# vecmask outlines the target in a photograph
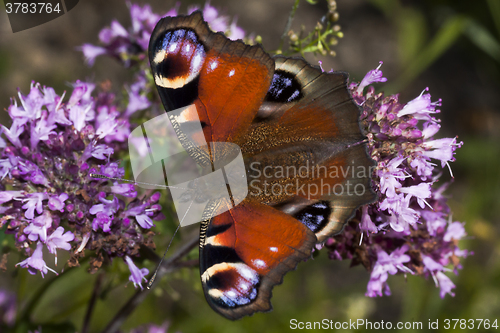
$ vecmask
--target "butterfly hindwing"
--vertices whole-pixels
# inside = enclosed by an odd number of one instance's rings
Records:
[[[217,215],[217,210],[231,203],[222,201],[218,201],[209,213],[213,217],[202,223],[200,242],[200,271],[206,298],[212,308],[226,317],[233,320],[258,311],[269,311],[271,307],[270,299],[273,286],[281,283],[283,277],[286,272],[296,267],[297,263],[310,257],[311,250],[316,241],[316,237],[307,227],[291,216],[264,204],[247,199],[232,209]]]

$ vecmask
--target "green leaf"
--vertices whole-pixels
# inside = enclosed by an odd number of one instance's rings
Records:
[[[465,30],[465,35],[479,48],[492,57],[496,60],[500,62],[500,44],[490,32],[486,28],[475,21],[471,20],[470,23]]]
[[[470,23],[469,19],[460,15],[456,15],[447,19],[431,41],[427,45],[406,68],[398,79],[386,89],[387,92],[396,91],[400,91],[408,84],[424,71],[446,51],[453,45],[463,32],[466,26]]]
[[[496,0],[487,0],[487,2],[490,8],[490,12],[493,17],[493,20],[495,24],[498,31],[497,30],[499,38],[500,36],[500,1]]]
[[[427,32],[425,18],[421,11],[410,9],[402,9],[398,16],[397,22],[398,40],[400,62],[402,66],[405,66],[415,58],[423,47],[427,37]]]
[[[392,18],[394,13],[399,12],[400,8],[400,5],[399,0],[370,0],[371,3],[380,10],[389,18]]]

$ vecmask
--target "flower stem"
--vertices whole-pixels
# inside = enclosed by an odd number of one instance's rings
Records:
[[[118,312],[115,316],[101,333],[115,333],[138,305],[142,303],[151,290],[146,289],[144,290],[138,290]],[[187,255],[199,242],[199,234],[193,237],[164,262],[157,273],[157,278],[159,279],[163,276],[179,268],[187,266],[183,263],[177,263],[177,260]]]
[[[36,292],[31,299],[27,304],[19,316],[15,326],[17,327],[23,322],[29,321],[31,315],[36,306],[40,303],[39,301],[54,282],[74,269],[76,267],[69,267],[57,276],[49,280],[40,287]]]
[[[286,24],[285,27],[283,34],[282,34],[278,50],[283,51],[283,47],[284,41],[287,36],[292,24],[296,11],[297,11],[300,0],[295,0],[294,4],[291,11]]]
[[[87,333],[89,328],[90,320],[91,319],[95,303],[96,303],[98,296],[100,292],[102,281],[104,277],[104,273],[100,273],[97,278],[95,282],[92,295],[88,305],[84,320],[82,326],[82,328],[81,333]]]

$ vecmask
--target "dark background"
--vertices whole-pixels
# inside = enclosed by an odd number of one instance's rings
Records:
[[[442,300],[433,281],[411,276],[391,276],[388,281],[393,293],[390,297],[372,299],[364,296],[369,275],[362,267],[349,268],[349,262],[328,261],[326,251],[313,261],[299,265],[297,271],[287,274],[283,285],[274,288],[273,313],[256,315],[236,322],[227,321],[213,312],[203,298],[197,269],[184,269],[164,278],[162,282],[125,323],[125,329],[144,323],[170,321],[176,330],[187,332],[279,332],[289,330],[289,320],[320,321],[324,318],[340,321],[363,319],[374,321],[421,321],[426,329],[429,320],[439,319],[441,328],[444,319],[496,319],[500,317],[500,244],[498,240],[500,216],[500,12],[498,0],[478,1],[444,0],[433,1],[363,0],[337,0],[340,22],[344,37],[335,48],[336,58],[308,57],[309,62],[323,61],[323,68],[349,71],[353,80],[360,81],[366,72],[384,61],[382,69],[389,82],[377,87],[390,93],[400,93],[400,100],[406,103],[428,86],[434,100],[443,99],[440,136],[457,136],[465,144],[456,153],[457,162],[451,164],[455,178],[448,191],[454,220],[463,221],[469,236],[460,245],[475,252],[465,260],[459,276],[450,276],[457,286],[454,299],[448,295]],[[70,89],[69,81],[91,79],[97,82],[109,79],[118,93],[132,74],[111,58],[100,57],[91,69],[84,63],[82,54],[76,48],[84,43],[98,44],[98,32],[116,18],[125,28],[131,24],[125,1],[118,0],[82,0],[75,8],[65,15],[38,27],[13,34],[4,10],[0,6],[0,109],[7,108],[18,87],[26,94],[32,80],[54,87],[59,94]],[[35,309],[32,322],[70,323],[79,329],[95,278],[86,272],[86,267],[81,267],[54,284]],[[238,25],[263,37],[264,47],[269,50],[277,48],[293,0],[218,1],[212,0],[211,4],[228,16],[238,15]],[[118,309],[134,291],[132,285],[117,284],[97,305],[91,331],[102,329]],[[9,270],[0,274],[1,287],[16,290],[23,303],[44,281],[39,277],[21,273],[13,276],[13,264],[23,259],[9,256]],[[301,1],[293,28],[298,31],[302,23],[310,30],[326,11],[326,2],[320,0],[316,7]],[[125,266],[115,260],[107,277],[109,282],[127,275]],[[175,5],[175,1],[149,1],[155,13],[163,13]],[[442,181],[451,180],[448,169],[443,169]],[[6,113],[1,112],[0,123],[9,125]],[[188,2],[181,2],[180,11],[185,12]],[[157,238],[158,244],[166,243],[166,238]]]

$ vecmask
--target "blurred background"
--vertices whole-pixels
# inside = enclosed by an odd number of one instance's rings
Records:
[[[425,332],[429,321],[439,320],[441,329],[444,319],[500,319],[500,196],[500,0],[337,0],[339,20],[344,36],[335,47],[336,57],[308,57],[309,62],[323,61],[323,68],[348,71],[352,80],[358,81],[381,61],[387,83],[377,87],[387,93],[400,93],[400,101],[404,103],[417,96],[428,86],[433,100],[444,99],[439,117],[442,121],[441,136],[457,136],[465,145],[456,152],[456,162],[451,165],[455,177],[447,192],[455,221],[463,221],[469,236],[460,246],[475,252],[465,260],[459,275],[451,277],[456,286],[455,297],[440,298],[433,281],[411,276],[390,276],[388,281],[392,291],[391,297],[369,298],[364,296],[369,275],[362,267],[350,267],[349,262],[328,261],[326,252],[298,266],[297,270],[286,275],[284,283],[273,290],[273,312],[230,322],[213,312],[203,297],[198,268],[186,268],[166,276],[146,299],[128,318],[122,327],[125,332],[141,324],[170,322],[170,332],[281,332],[290,330],[290,321],[320,321],[325,318],[337,321],[364,319],[371,321],[422,321]],[[55,88],[58,93],[70,89],[69,81],[90,79],[99,82],[109,79],[114,90],[119,91],[125,82],[130,82],[131,74],[113,59],[102,57],[89,69],[77,47],[85,43],[98,44],[98,32],[116,18],[125,28],[131,24],[128,9],[123,0],[83,0],[67,14],[43,25],[13,34],[5,11],[0,6],[0,109],[7,108],[19,89],[27,94],[32,80]],[[13,264],[25,259],[12,254],[9,259],[7,272],[0,272],[0,287],[18,292],[18,306],[21,310],[43,288],[48,288],[41,299],[32,307],[32,323],[55,323],[53,328],[48,327],[42,332],[70,332],[80,328],[97,275],[89,275],[85,265],[71,271],[54,284],[47,283],[55,277],[50,275],[44,279],[14,269]],[[269,50],[277,49],[293,0],[212,1],[225,15],[238,16],[238,25],[247,31],[262,36],[264,47]],[[132,284],[116,283],[127,279],[128,271],[123,263],[114,262],[103,282],[108,289],[99,300],[91,324],[91,332],[101,331],[117,311],[135,291]],[[302,24],[310,31],[327,10],[326,1],[318,0],[317,6],[301,1],[292,29],[299,31]],[[150,0],[153,11],[162,14],[177,4],[174,0]],[[159,225],[157,231],[163,234],[155,238],[159,253],[164,249],[172,226]],[[183,1],[178,3],[181,13],[192,3],[203,7],[203,2]],[[448,170],[443,169],[442,182],[451,180]],[[8,125],[8,118],[2,110],[0,123]],[[146,267],[153,269],[152,262],[145,262]],[[196,260],[197,250],[189,256]]]

